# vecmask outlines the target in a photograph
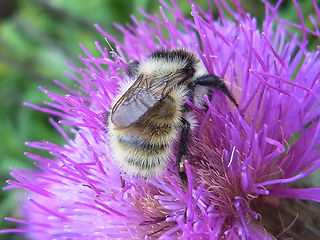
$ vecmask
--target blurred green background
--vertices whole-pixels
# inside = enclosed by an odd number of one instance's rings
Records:
[[[79,0],[0,0],[0,141],[0,189],[7,185],[5,181],[10,178],[9,168],[33,169],[33,161],[27,159],[22,153],[27,151],[47,156],[46,152],[40,152],[26,147],[23,142],[48,140],[58,144],[64,144],[62,139],[48,122],[49,116],[23,106],[23,102],[29,102],[39,105],[49,98],[37,89],[39,85],[58,93],[63,93],[60,89],[54,85],[53,80],[57,79],[71,87],[73,83],[63,72],[69,69],[64,65],[65,60],[71,62],[77,66],[82,67],[77,57],[82,54],[78,43],[82,43],[94,56],[99,56],[94,46],[94,41],[99,41],[102,46],[106,47],[106,43],[103,37],[94,29],[93,24],[97,23],[111,35],[121,41],[121,36],[111,24],[115,22],[122,24],[130,21],[130,14],[134,14],[138,19],[142,19],[137,10],[138,6],[150,13],[158,13],[158,1],[138,0],[133,1],[125,0],[93,0],[89,1]],[[18,191],[17,190],[0,191],[0,229],[13,228],[14,224],[2,220],[6,216],[19,218],[20,214],[16,207],[20,200]],[[264,9],[263,5],[254,0],[241,1],[244,8],[259,18],[264,17]],[[295,9],[291,1],[284,1],[280,11],[281,15],[288,20],[298,22],[298,17]],[[313,11],[311,1],[301,1],[301,7],[305,18]],[[14,234],[0,235],[0,239],[21,239],[24,237]],[[181,7],[186,16],[190,16],[190,9],[188,4],[182,3]],[[311,48],[315,49],[317,43],[315,38],[311,38]],[[205,9],[208,1],[197,1],[197,3]]]

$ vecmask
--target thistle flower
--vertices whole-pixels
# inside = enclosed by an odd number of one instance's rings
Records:
[[[80,69],[68,64],[77,74],[67,74],[78,83],[79,92],[71,89],[59,82],[55,82],[68,93],[63,97],[40,87],[53,101],[45,108],[26,103],[30,107],[60,117],[61,122],[50,121],[66,140],[66,145],[58,146],[49,142],[28,142],[28,146],[49,151],[53,158],[49,159],[29,153],[25,155],[34,160],[38,171],[12,169],[12,175],[17,181],[8,180],[9,186],[4,189],[21,187],[27,189],[30,199],[24,204],[25,220],[8,219],[22,224],[21,228],[1,231],[6,232],[14,231],[25,233],[32,239],[272,239],[286,228],[272,229],[272,217],[283,208],[283,199],[299,199],[320,202],[320,188],[298,186],[297,181],[304,178],[320,166],[319,148],[320,140],[320,86],[319,81],[320,71],[319,50],[311,53],[307,49],[307,33],[320,37],[317,23],[320,19],[318,8],[313,0],[317,21],[311,17],[315,31],[306,28],[298,4],[293,1],[301,20],[300,24],[291,24],[280,18],[277,12],[281,2],[275,6],[265,3],[266,13],[261,32],[257,27],[256,20],[248,15],[238,4],[234,2],[235,11],[223,0],[214,1],[219,13],[219,20],[214,20],[211,5],[207,13],[191,2],[192,20],[184,17],[177,3],[173,0],[171,5],[162,0],[160,10],[162,17],[152,16],[140,10],[147,20],[140,22],[133,16],[134,25],[116,26],[123,34],[125,43],[120,43],[97,26],[96,27],[107,39],[117,46],[111,55],[96,42],[96,46],[103,57],[94,57],[81,45],[85,55],[82,59],[86,69]],[[199,125],[189,145],[189,155],[185,164],[189,187],[185,190],[175,168],[175,155],[162,176],[147,180],[128,176],[120,172],[115,164],[108,146],[106,114],[119,86],[126,78],[122,71],[130,60],[142,60],[156,49],[178,47],[178,45],[198,52],[209,73],[213,73],[223,78],[239,102],[239,109],[231,108],[224,95],[214,90],[212,102],[204,95],[208,110],[200,110],[187,99],[187,103],[196,111]],[[74,137],[70,138],[61,128],[61,124],[71,125]],[[302,33],[302,40],[287,30],[288,25],[292,25]],[[226,12],[233,17],[230,21],[225,16]],[[173,23],[168,20],[170,15],[175,17]]]

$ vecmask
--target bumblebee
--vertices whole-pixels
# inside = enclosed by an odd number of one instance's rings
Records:
[[[128,83],[122,87],[120,93],[112,103],[108,119],[109,139],[115,162],[126,174],[147,178],[160,175],[167,165],[173,150],[174,143],[179,141],[176,163],[180,177],[185,183],[186,177],[183,163],[186,158],[189,135],[195,129],[197,122],[192,109],[185,101],[185,96],[198,107],[203,106],[203,96],[209,93],[211,88],[216,88],[220,90],[237,106],[237,102],[221,78],[215,75],[209,74],[197,54],[186,49],[176,48],[155,51],[143,61],[131,61],[127,66]]]

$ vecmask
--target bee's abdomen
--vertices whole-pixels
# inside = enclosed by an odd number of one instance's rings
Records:
[[[113,134],[111,136],[111,146],[113,149],[115,160],[124,171],[130,175],[134,175],[146,178],[158,175],[162,172],[168,163],[170,154],[171,154],[174,141],[178,138],[178,131],[181,124],[182,102],[181,98],[178,102],[174,95],[172,96],[168,95],[151,108],[145,115],[136,122],[126,128],[114,128]]]
[[[135,175],[146,178],[159,174],[168,163],[173,143],[177,135],[177,126],[172,126],[172,125],[149,122],[150,123],[143,128],[132,128],[125,131],[118,132],[117,140],[112,143],[120,152],[116,153],[116,159],[122,168],[131,175]]]

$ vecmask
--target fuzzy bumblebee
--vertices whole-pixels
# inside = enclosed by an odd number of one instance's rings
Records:
[[[130,81],[124,85],[112,104],[109,116],[109,130],[110,144],[113,151],[114,159],[120,168],[128,174],[148,178],[159,175],[167,166],[175,142],[179,141],[176,163],[181,178],[185,181],[186,177],[183,169],[183,161],[187,156],[188,139],[191,132],[195,129],[197,122],[192,109],[185,103],[185,96],[198,107],[203,106],[203,96],[208,93],[212,87],[219,89],[237,106],[237,102],[221,78],[214,75],[209,74],[197,54],[186,49],[177,48],[173,49],[155,51],[145,60],[141,62],[135,61],[130,62],[127,67],[127,72]]]

